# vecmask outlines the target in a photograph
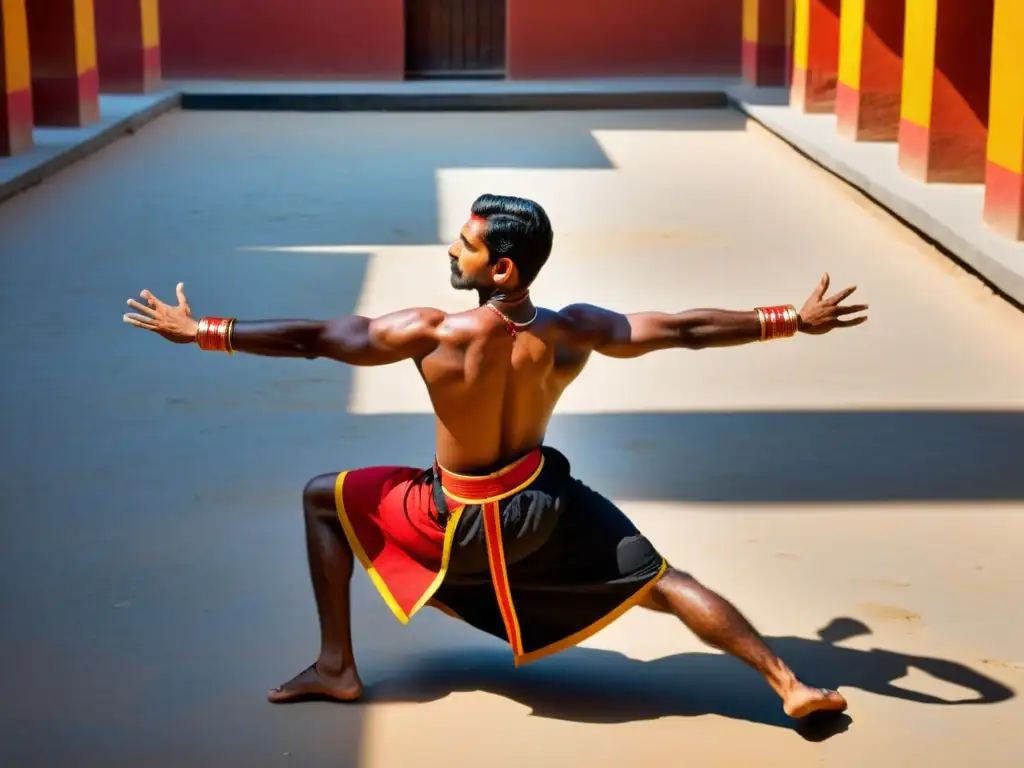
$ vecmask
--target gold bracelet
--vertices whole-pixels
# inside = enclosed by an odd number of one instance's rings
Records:
[[[796,335],[799,323],[799,316],[795,308],[791,305],[756,308],[762,327],[761,341],[769,341],[781,338],[788,338]]]

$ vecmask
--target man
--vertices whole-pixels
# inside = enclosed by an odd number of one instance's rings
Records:
[[[517,666],[578,644],[636,605],[675,616],[707,643],[753,665],[780,697],[785,712],[794,718],[847,708],[839,692],[806,686],[767,646],[738,609],[688,575],[671,567],[617,507],[573,477],[566,457],[543,443],[548,422],[562,393],[580,375],[592,352],[625,359],[664,349],[725,347],[860,324],[868,307],[843,305],[853,287],[827,298],[827,274],[798,314],[792,306],[740,311],[705,309],[672,314],[653,312],[625,315],[582,303],[556,311],[534,306],[528,290],[551,252],[553,234],[547,215],[535,201],[485,194],[473,203],[472,214],[449,251],[452,287],[479,292],[479,308],[451,315],[434,308],[411,308],[373,319],[351,315],[324,322],[304,320],[242,321],[193,317],[180,283],[177,287],[178,306],[169,306],[144,290],[123,320],[177,343],[196,343],[205,350],[306,358],[327,358],[351,365],[376,366],[413,360],[428,390],[436,416],[435,462],[431,468],[375,467],[318,476],[309,482],[303,494],[308,556],[321,629],[321,650],[315,663],[268,695],[276,704],[320,697],[352,702],[363,693],[351,644],[349,588],[357,557],[389,606],[402,623],[429,604],[510,643]]]

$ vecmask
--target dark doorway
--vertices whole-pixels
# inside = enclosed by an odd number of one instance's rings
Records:
[[[503,78],[505,71],[506,0],[406,0],[406,77],[412,79],[439,78]]]

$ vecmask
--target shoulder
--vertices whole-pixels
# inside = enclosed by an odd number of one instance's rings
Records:
[[[424,341],[437,338],[439,330],[443,325],[447,316],[442,310],[426,307],[416,307],[399,310],[369,320],[368,329],[370,337],[386,342],[395,343],[403,342]]]
[[[555,314],[554,326],[556,331],[564,341],[579,344],[599,344],[613,335],[622,316],[610,310],[595,305],[584,303],[574,303],[564,307]]]

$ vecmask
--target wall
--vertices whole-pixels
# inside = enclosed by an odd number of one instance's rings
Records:
[[[165,0],[159,4],[165,78],[286,79],[401,79],[404,75],[404,0]]]
[[[710,74],[738,75],[741,67],[742,33],[742,3],[737,0],[509,0],[507,65],[510,78],[534,78],[588,76],[631,76],[685,74],[695,75]]]
[[[164,76],[170,78],[282,79],[402,79],[404,75],[404,0],[164,0],[160,5]],[[507,65],[510,78],[692,74],[739,74],[741,57],[742,6],[738,0],[509,0]]]

